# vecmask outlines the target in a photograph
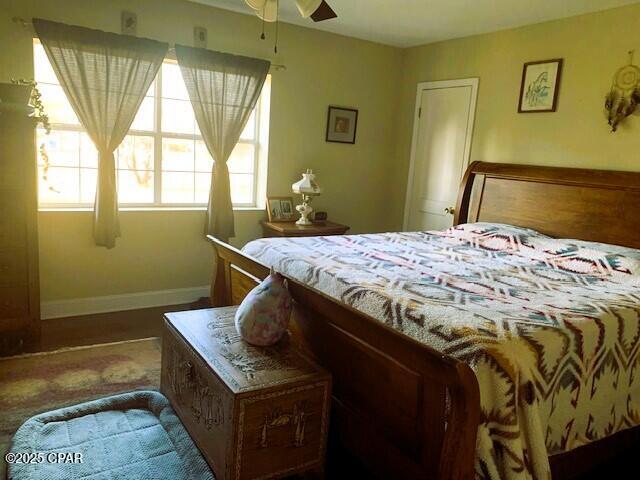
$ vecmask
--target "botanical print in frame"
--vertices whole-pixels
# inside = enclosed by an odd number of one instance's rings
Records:
[[[519,113],[556,112],[559,85],[563,63],[563,59],[553,59],[541,61],[525,63],[523,68],[521,88],[518,109]]]
[[[329,142],[354,144],[355,142],[358,117],[358,110],[354,109],[331,106],[329,106],[328,113],[326,135],[326,141]]]
[[[293,220],[295,216],[295,212],[293,204],[293,198],[285,196],[269,196],[267,199],[267,206],[268,220],[271,222],[288,222]]]

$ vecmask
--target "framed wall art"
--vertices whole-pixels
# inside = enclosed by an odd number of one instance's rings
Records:
[[[354,109],[331,106],[329,105],[327,122],[326,137],[327,142],[355,144],[358,115],[358,110]]]
[[[518,109],[518,113],[529,113],[552,112],[556,111],[559,87],[563,62],[563,59],[552,59],[550,60],[538,61],[525,63],[523,68],[521,86]]]

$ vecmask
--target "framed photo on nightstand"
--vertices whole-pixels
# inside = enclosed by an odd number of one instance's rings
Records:
[[[289,222],[295,219],[295,213],[292,197],[282,196],[267,196],[267,208],[268,220],[271,222]]]

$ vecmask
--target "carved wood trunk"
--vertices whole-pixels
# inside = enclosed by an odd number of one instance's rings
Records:
[[[331,383],[329,374],[293,349],[287,337],[274,346],[265,348],[253,347],[241,340],[234,327],[235,307],[167,313],[163,338],[161,388],[216,475],[216,479],[242,479],[273,478],[312,470],[321,471],[324,464]]]

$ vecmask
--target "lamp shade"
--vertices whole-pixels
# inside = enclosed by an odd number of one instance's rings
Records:
[[[309,169],[304,173],[302,175],[302,179],[292,185],[292,189],[293,193],[312,196],[313,195],[317,196],[323,192],[315,180],[315,175],[311,169]]]

